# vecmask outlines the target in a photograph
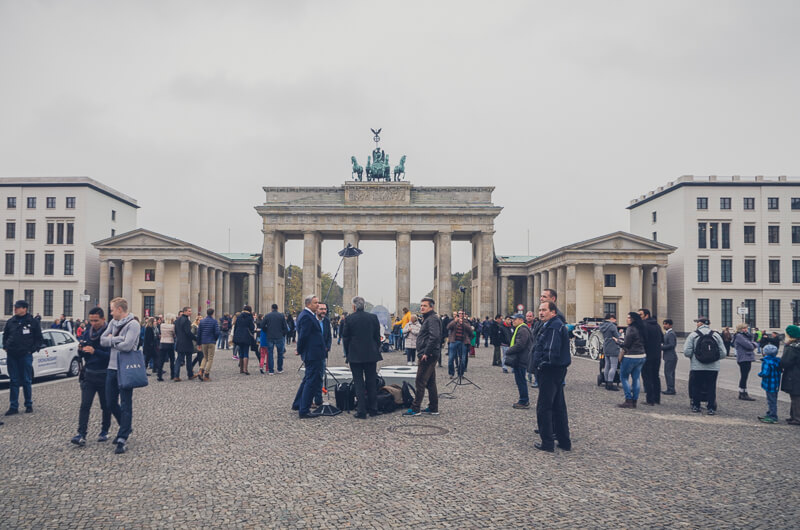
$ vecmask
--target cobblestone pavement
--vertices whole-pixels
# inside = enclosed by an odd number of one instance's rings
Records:
[[[291,354],[283,375],[240,375],[228,352],[218,352],[212,382],[155,382],[134,392],[134,430],[126,455],[113,455],[113,446],[94,442],[99,428],[99,405],[93,406],[89,442],[84,449],[69,444],[77,424],[79,391],[76,379],[35,388],[35,413],[9,417],[0,429],[0,528],[161,527],[327,527],[384,528],[416,526],[426,528],[522,527],[795,527],[800,519],[800,496],[798,492],[800,427],[759,424],[766,403],[760,390],[758,403],[740,402],[733,391],[720,390],[718,416],[690,415],[685,385],[661,406],[624,410],[614,406],[623,396],[596,387],[597,363],[578,358],[570,369],[566,389],[574,451],[549,454],[534,450],[535,410],[512,410],[517,395],[512,376],[490,366],[490,350],[480,347],[466,374],[483,388],[459,387],[454,400],[441,400],[441,416],[402,417],[399,412],[360,422],[349,415],[300,421],[289,407],[300,379],[298,359]],[[389,353],[384,364],[402,364],[400,353]],[[342,364],[340,349],[333,350],[331,364]],[[441,388],[446,381],[445,367],[437,372]],[[779,403],[779,416],[787,417],[788,404]]]

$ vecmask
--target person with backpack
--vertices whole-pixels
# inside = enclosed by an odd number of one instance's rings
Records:
[[[691,402],[691,410],[695,413],[700,413],[701,401],[707,401],[707,415],[715,415],[717,407],[716,396],[716,384],[720,366],[720,362],[726,355],[723,341],[719,334],[711,330],[709,318],[700,315],[695,321],[698,328],[687,337],[684,347],[684,355],[691,359],[691,364],[689,378],[689,390]]]

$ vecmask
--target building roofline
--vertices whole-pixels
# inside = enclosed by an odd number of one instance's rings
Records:
[[[638,198],[631,200],[626,209],[631,210],[661,196],[685,186],[723,187],[727,186],[738,187],[758,187],[763,186],[770,187],[793,186],[800,186],[800,177],[789,177],[785,176],[771,177],[758,176],[750,177],[731,176],[727,177],[720,177],[713,175],[705,177],[699,177],[691,175],[683,175],[676,181],[672,181]]]
[[[89,177],[81,176],[76,177],[0,177],[0,187],[87,187],[135,208],[139,208],[136,200],[131,197],[116,190]]]

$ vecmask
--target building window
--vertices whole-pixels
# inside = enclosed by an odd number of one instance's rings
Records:
[[[27,222],[26,225],[26,239],[31,240],[35,239],[36,226],[36,222]]]
[[[46,206],[48,209],[52,209],[56,208],[56,198],[54,197],[47,197],[46,200]]]
[[[707,223],[698,223],[698,248],[702,249],[707,248],[707,235],[706,237],[707,229]]]
[[[115,229],[111,229],[111,237],[114,237],[116,233],[116,230]]]
[[[617,316],[617,304],[614,302],[604,302],[603,306],[604,308],[604,314],[608,314]]]
[[[57,244],[61,245],[64,244],[64,223],[57,223],[56,226],[56,240]]]
[[[7,208],[10,209],[15,209],[16,207],[16,197],[7,197]]]
[[[14,311],[14,293],[13,289],[5,289],[4,294],[4,313],[7,315],[12,315]]]
[[[24,292],[24,299],[28,304],[28,313],[33,314],[34,312],[33,301],[34,303],[34,290],[30,289],[26,289]]]
[[[800,260],[794,259],[792,262],[792,283],[800,283]]]
[[[744,259],[744,283],[756,283],[756,259]]]
[[[657,212],[655,211],[653,211],[651,215],[652,215],[652,223],[656,223],[657,221]]]
[[[721,299],[721,319],[720,323],[722,327],[733,327],[733,320],[732,299]]]
[[[800,210],[800,198],[794,197],[792,198],[791,199],[791,209],[794,210]]]
[[[144,316],[147,317],[153,316],[155,312],[154,308],[155,302],[155,297],[151,295],[144,295],[143,300]]]
[[[800,244],[800,225],[793,225],[791,228],[791,239],[793,244]]]
[[[652,232],[652,239],[653,241],[657,241],[657,232]]]
[[[65,260],[64,263],[64,275],[69,276],[74,275],[74,254],[68,254],[70,253],[64,255]]]
[[[778,210],[779,208],[779,198],[775,197],[771,197],[767,199],[767,204],[768,210]]]
[[[25,253],[25,275],[34,275],[35,267],[35,253]]]
[[[744,244],[755,244],[755,225],[744,225]]]
[[[730,223],[722,223],[721,226],[722,245],[721,248],[726,249],[730,249]]]
[[[5,275],[13,275],[15,266],[15,253],[5,253]]]
[[[769,299],[769,328],[779,328],[781,324],[780,321],[780,299]]]
[[[768,228],[768,243],[775,244],[779,243],[779,231],[780,227],[777,225],[769,225]]]
[[[26,200],[27,205],[26,203],[28,209],[35,209],[36,207],[36,197],[28,197]]]
[[[53,312],[53,290],[44,290],[43,305],[43,316],[52,316]]]
[[[47,223],[47,244],[54,244],[54,223]]]
[[[698,312],[697,313],[698,316],[703,316],[708,318],[709,310],[709,299],[705,298],[699,298],[697,308]]]
[[[54,275],[54,253],[46,253],[45,256],[44,269],[44,273],[46,276],[50,276]]]
[[[721,259],[721,282],[728,283],[732,282],[732,259]]]
[[[144,279],[146,282],[155,281],[155,269],[145,269],[144,274]]]
[[[771,259],[768,261],[769,275],[769,283],[780,283],[780,260],[776,259]]]
[[[707,210],[708,208],[708,198],[706,197],[698,197],[697,200],[697,209],[700,210]]]
[[[616,274],[605,274],[604,277],[604,287],[616,287]]]
[[[756,327],[756,299],[744,299],[744,307],[746,307],[748,311],[745,317],[745,322],[751,327]]]
[[[114,221],[116,220],[116,212],[117,211],[113,210],[111,212],[111,220]]]
[[[731,198],[729,197],[724,197],[720,198],[720,209],[723,210],[730,210],[731,208]]]
[[[66,224],[67,232],[66,243],[69,245],[74,244],[74,223],[68,223]]]
[[[73,310],[73,290],[63,290],[63,309],[62,313],[68,317],[72,316]]]
[[[15,222],[7,222],[6,225],[6,238],[9,239],[15,239],[15,229],[16,225]]]
[[[75,197],[66,197],[66,208],[69,209],[75,209],[76,199]]]
[[[718,248],[719,232],[719,223],[709,223],[709,228],[710,248],[714,249]]]
[[[743,209],[746,210],[754,210],[755,208],[755,198],[749,197],[743,199]]]
[[[708,264],[710,260],[702,258],[697,260],[697,281],[703,283],[707,283],[709,280]],[[706,315],[706,313],[700,313]]]
[[[792,325],[800,325],[800,299],[793,299],[791,305],[792,303]]]

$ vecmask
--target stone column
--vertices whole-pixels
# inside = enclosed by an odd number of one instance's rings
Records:
[[[128,301],[129,310],[133,308],[133,260],[124,260],[123,266],[122,297]]]
[[[555,268],[550,271],[550,288],[556,291],[559,298],[557,300],[557,304],[562,311],[562,298],[564,294],[560,288],[561,278],[561,268]]]
[[[215,275],[216,273],[215,284],[216,288],[215,293],[215,317],[219,318],[223,312],[224,303],[223,294],[223,271],[217,269]]]
[[[98,305],[106,314],[108,317],[109,299],[110,263],[109,265],[109,260],[101,260],[100,265],[100,275],[99,296]]]
[[[216,308],[216,269],[212,267],[209,267],[207,272],[208,274],[208,297],[209,303],[205,308]],[[205,309],[202,313],[202,315],[205,315]]]
[[[594,264],[593,285],[593,307],[594,317],[599,318],[603,318],[604,314],[603,310],[604,306],[603,301],[605,277],[604,276],[604,267],[600,264]]]
[[[566,284],[567,286],[566,271],[567,273],[566,267],[559,267],[558,272],[558,285],[557,289],[558,297],[557,304],[559,308],[564,314],[566,317],[567,295],[566,290],[567,292]]]
[[[209,298],[208,291],[208,266],[201,264],[199,266],[199,283],[200,301],[200,305],[198,309],[199,314],[202,314],[207,307],[207,302]]]
[[[398,232],[396,236],[396,302],[395,315],[402,315],[402,309],[410,307],[410,262],[411,258],[410,254],[411,236],[410,232]]]
[[[472,302],[470,310],[471,314],[482,319],[486,316],[493,318],[497,311],[496,297],[497,293],[497,282],[494,272],[494,262],[493,231],[483,231],[475,234],[471,239],[473,252],[472,267],[473,274],[471,298]]]
[[[318,232],[309,231],[304,233],[303,273],[302,296],[304,297],[311,294],[315,294],[321,299],[323,294],[319,293],[320,285],[319,273],[320,271],[319,248],[320,244]]]
[[[452,311],[451,296],[452,285],[451,262],[451,232],[439,232],[437,235],[437,253],[438,261],[437,265],[438,277],[438,292],[439,299],[435,301],[440,313],[444,314],[445,310],[449,315]]]
[[[668,311],[667,277],[667,268],[664,266],[654,268],[657,275],[656,284],[657,309],[656,316],[659,320],[663,320],[665,318],[669,318]]]
[[[113,296],[109,296],[109,302],[110,299],[122,296],[122,277],[123,279],[122,262],[120,261],[115,261],[111,264],[114,266],[113,294]]]
[[[283,305],[283,300],[278,300],[277,291],[277,286],[278,266],[276,252],[276,231],[263,229],[263,235],[261,288],[261,299],[264,305],[264,310],[273,303],[277,303],[279,307]]]
[[[532,311],[535,298],[534,289],[535,291],[535,281],[533,275],[527,275],[526,278],[526,298],[525,303],[526,311]]]
[[[343,264],[343,278],[342,282],[343,290],[343,311],[352,312],[351,303],[352,298],[358,295],[358,257],[345,258]],[[343,242],[345,247],[349,244],[357,248],[359,244],[359,234],[355,231],[345,231],[343,237]]]
[[[254,308],[255,303],[254,298],[256,288],[256,281],[255,273],[252,272],[247,274],[248,288],[248,297],[247,304]]]
[[[653,304],[653,287],[652,283],[654,266],[645,266],[643,269],[643,307],[651,310],[651,314],[655,314],[656,310]]]
[[[165,263],[164,259],[156,260],[155,277],[155,316],[164,314],[164,285]]]
[[[542,272],[534,274],[533,279],[533,291],[534,297],[533,304],[530,311],[533,311],[535,316],[538,316],[538,311],[539,299],[542,289]]]
[[[638,311],[638,309],[642,307],[642,289],[641,270],[641,266],[635,265],[630,267],[630,307],[629,311]]]
[[[179,291],[180,295],[179,300],[180,309],[187,306],[191,307],[190,298],[189,261],[180,261],[179,284]]]
[[[573,323],[577,321],[577,304],[576,281],[576,265],[572,264],[566,266],[566,308],[565,315],[569,323]]]
[[[551,277],[550,270],[545,270],[541,272],[541,286],[540,290],[538,294],[541,294],[541,291],[545,289],[550,288],[550,283]]]
[[[190,268],[191,274],[189,304],[195,312],[199,312],[202,307],[200,297],[199,263],[195,262],[190,262]]]
[[[225,271],[223,274],[223,278],[222,282],[223,286],[222,301],[222,306],[220,310],[220,316],[225,313],[231,313],[232,309],[230,290],[230,272]]]
[[[509,306],[508,297],[508,276],[500,276],[500,296],[499,310],[498,312],[504,316],[508,315],[508,304]]]

